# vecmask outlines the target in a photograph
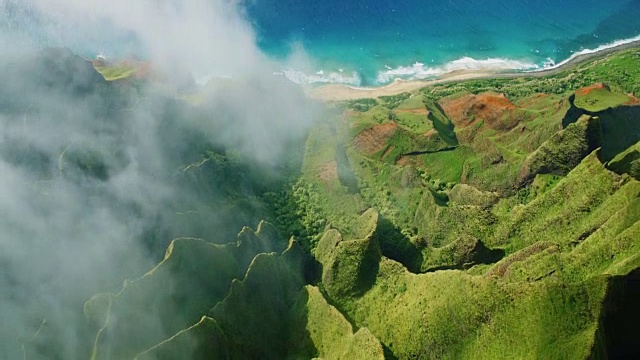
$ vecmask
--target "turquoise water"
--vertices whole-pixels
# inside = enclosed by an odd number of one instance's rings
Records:
[[[559,0],[555,1],[515,0],[433,0],[429,1],[389,0],[324,0],[253,0],[247,4],[247,16],[254,26],[260,47],[271,56],[284,62],[283,73],[293,81],[306,83],[338,82],[364,86],[388,83],[397,78],[412,79],[433,77],[455,69],[507,69],[530,70],[553,66],[579,52],[640,35],[640,0]],[[302,48],[307,60],[302,62],[286,61]]]

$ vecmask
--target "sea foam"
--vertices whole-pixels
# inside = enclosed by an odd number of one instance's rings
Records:
[[[581,56],[586,55],[592,54],[635,42],[640,41],[640,35],[637,36],[632,38],[616,40],[607,44],[601,45],[593,49],[584,49],[580,51],[574,53],[568,58],[560,62],[556,63],[552,59],[548,59],[543,64],[542,68],[538,67],[539,68],[528,70],[532,72],[538,71],[549,70],[557,68],[562,66]]]
[[[409,66],[392,67],[385,65],[383,70],[379,71],[375,79],[375,86],[388,84],[396,80],[420,80],[434,78],[456,71],[468,70],[473,71],[507,71],[534,72],[554,69],[562,66],[581,56],[596,53],[627,44],[640,41],[640,35],[633,38],[618,40],[599,46],[593,49],[585,49],[575,52],[568,58],[559,62],[549,58],[537,64],[529,61],[504,58],[475,59],[470,57],[463,57],[439,66],[428,66],[420,62],[416,62]],[[340,84],[358,87],[362,85],[362,77],[355,71],[350,72],[340,69],[336,71],[321,70],[309,72],[293,69],[285,69],[280,72],[273,74],[284,76],[289,80],[298,84],[324,84],[329,83]]]
[[[537,64],[517,60],[501,58],[491,58],[480,60],[469,57],[462,57],[462,58],[452,61],[441,66],[430,67],[418,62],[415,63],[411,66],[402,66],[395,68],[391,68],[386,65],[386,70],[378,72],[376,80],[377,84],[386,84],[396,79],[413,80],[417,80],[440,76],[454,71],[465,70],[488,70],[492,71],[509,70],[527,70],[540,68]]]
[[[297,84],[308,84],[331,83],[360,86],[361,80],[357,72],[347,72],[339,70],[338,71],[326,72],[324,70],[320,70],[313,73],[307,73],[301,70],[289,69],[284,69],[274,75],[283,75],[289,80]]]

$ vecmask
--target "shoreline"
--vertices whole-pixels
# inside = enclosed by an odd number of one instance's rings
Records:
[[[525,72],[512,72],[485,70],[458,70],[444,74],[433,79],[425,80],[409,80],[395,79],[392,83],[376,87],[357,87],[339,84],[331,84],[305,89],[307,96],[313,99],[324,101],[333,102],[397,95],[406,92],[416,91],[425,87],[445,83],[469,80],[500,78],[539,77],[554,75],[589,61],[604,57],[612,53],[640,46],[640,39],[586,53],[579,54],[564,61],[552,68]]]

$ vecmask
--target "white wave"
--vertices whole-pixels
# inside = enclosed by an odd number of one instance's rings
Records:
[[[535,69],[531,71],[537,71],[554,69],[564,65],[568,63],[578,57],[584,55],[591,54],[606,50],[627,44],[635,42],[640,41],[640,35],[632,38],[626,39],[616,40],[610,43],[599,46],[594,49],[584,49],[578,52],[573,53],[569,58],[557,63],[550,59],[544,63],[543,69]]]
[[[359,75],[355,72],[347,73],[341,69],[336,72],[326,72],[322,70],[316,72],[312,74],[309,74],[299,70],[289,69],[283,69],[281,73],[277,73],[284,75],[289,80],[295,83],[300,84],[334,83],[352,85],[358,86],[361,82]]]
[[[552,69],[562,66],[580,56],[598,52],[630,43],[640,41],[640,35],[632,38],[612,42],[593,49],[585,49],[574,53],[567,59],[557,63],[550,57],[538,64],[522,60],[503,58],[476,59],[469,57],[463,57],[439,66],[428,66],[420,62],[416,62],[409,66],[391,67],[384,64],[384,70],[379,71],[376,78],[376,86],[390,83],[396,80],[418,80],[438,77],[451,72],[463,70],[480,71],[511,71],[533,72]],[[307,73],[299,70],[289,69],[284,69],[279,72],[274,72],[274,75],[284,76],[289,80],[298,84],[334,83],[358,87],[361,83],[361,79],[357,72],[348,72],[341,69],[334,71],[321,70]],[[536,48],[535,53],[540,53]]]
[[[439,76],[451,72],[461,70],[526,70],[539,68],[536,64],[516,60],[501,58],[491,58],[479,60],[468,57],[463,57],[440,66],[432,67],[426,66],[422,63],[417,62],[410,66],[404,66],[393,68],[386,66],[387,70],[379,72],[376,80],[378,84],[384,84],[398,78],[409,80],[416,80]]]
[[[551,58],[549,56],[543,63],[543,69],[551,68],[552,67],[556,65],[555,61]],[[535,71],[537,70],[532,70]]]

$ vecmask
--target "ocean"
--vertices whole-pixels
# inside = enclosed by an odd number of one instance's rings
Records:
[[[376,86],[389,83],[396,79],[419,79],[432,78],[450,71],[464,69],[510,70],[530,71],[553,67],[578,54],[640,38],[640,0],[554,0],[431,0],[427,1],[391,0],[251,0],[246,3],[246,15],[254,27],[260,48],[271,57],[283,64],[281,74],[295,82],[308,84],[341,83],[357,86]]]

